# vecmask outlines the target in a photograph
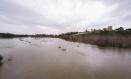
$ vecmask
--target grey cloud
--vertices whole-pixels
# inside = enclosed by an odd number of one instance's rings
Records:
[[[2,0],[0,4],[0,22],[2,22],[10,24],[23,24],[28,26],[39,25],[44,26],[48,26],[54,28],[51,26],[56,26],[59,25],[55,22],[49,19],[44,17],[44,16],[33,11],[25,7],[21,6],[18,5],[10,2],[11,1]]]
[[[49,27],[53,29],[60,29],[58,30],[66,29],[67,26],[73,26],[71,25],[76,24],[84,20],[79,18],[78,18],[74,16],[71,18],[70,16],[69,18],[67,17],[65,21],[62,21],[63,18],[57,19],[55,20],[47,18],[46,15],[42,15],[26,7],[15,4],[8,0],[1,0],[0,3],[0,32],[6,31],[7,29],[12,27],[13,28],[12,33],[13,31],[16,32],[19,28],[23,30],[33,28],[32,32],[33,31],[36,29],[37,29],[37,33],[39,28],[36,27],[38,26]],[[107,21],[99,20],[95,22],[90,23],[89,26],[101,26],[103,27],[104,25],[123,24],[131,24],[130,22],[131,18],[131,0],[89,0],[91,1],[100,1],[109,6],[111,6],[115,4],[119,4],[118,5],[117,9],[110,13],[109,20],[111,17],[111,20]],[[87,5],[87,2],[88,0],[81,0],[82,4]],[[56,3],[60,0],[52,0],[52,3]],[[77,0],[71,0],[75,2]],[[87,27],[88,29],[88,24]],[[40,30],[42,31],[41,28]],[[103,19],[102,17],[101,19]],[[5,26],[7,27],[4,27]]]
[[[99,21],[93,24],[98,25],[124,25],[124,24],[128,26],[130,26],[131,22],[130,24],[131,18],[131,0],[90,0],[93,1],[100,1],[109,6],[117,4],[118,5],[117,9],[111,12],[109,18],[111,18],[111,21],[103,22]]]

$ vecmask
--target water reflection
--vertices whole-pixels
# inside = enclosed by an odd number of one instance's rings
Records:
[[[131,54],[130,49],[129,49],[107,48],[95,46],[96,45],[91,45],[79,43],[75,43],[66,41],[60,39],[52,38],[19,38],[15,39],[0,39],[0,52],[4,57],[4,63],[2,67],[0,67],[0,79],[51,79],[130,79],[131,77],[130,72],[131,74]],[[11,60],[11,61],[8,60],[12,59]]]

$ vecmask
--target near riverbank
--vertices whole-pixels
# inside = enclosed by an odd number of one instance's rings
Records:
[[[71,41],[78,42],[88,43],[101,46],[110,46],[114,47],[127,48],[131,48],[131,32],[129,31],[106,31],[108,32],[104,31],[102,31],[98,33],[91,32],[93,33],[89,33],[77,34],[79,33],[73,34],[74,33],[70,34],[63,34],[59,36],[60,38]]]

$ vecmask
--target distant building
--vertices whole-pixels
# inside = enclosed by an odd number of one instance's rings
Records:
[[[103,28],[103,31],[107,31],[107,28]]]
[[[108,26],[108,31],[112,31],[112,26]]]
[[[100,29],[96,30],[97,29],[92,29],[92,32],[95,33],[99,33],[103,30]]]
[[[108,26],[107,28],[103,28],[103,31],[112,31],[112,26]]]

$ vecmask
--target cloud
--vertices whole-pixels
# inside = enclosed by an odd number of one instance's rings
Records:
[[[112,12],[113,13],[109,15],[111,16],[107,17],[113,21],[111,22],[118,20],[116,21],[120,21],[120,24],[125,24],[123,23],[128,24],[127,22],[130,21],[131,15],[131,8],[130,3],[131,5],[131,0],[107,0],[109,1],[105,0],[98,0],[110,6],[111,5],[117,4],[117,9]],[[92,0],[95,1],[97,0]]]
[[[101,28],[106,26],[107,25],[114,25],[116,26],[125,24],[126,25],[130,25],[130,20],[131,12],[130,8],[131,8],[130,4],[131,2],[130,0],[122,0],[124,1],[118,0],[73,0],[10,0],[12,1],[6,0],[1,0],[0,7],[0,32],[4,32],[21,33],[58,33],[70,31],[82,31],[86,29],[97,28]]]

